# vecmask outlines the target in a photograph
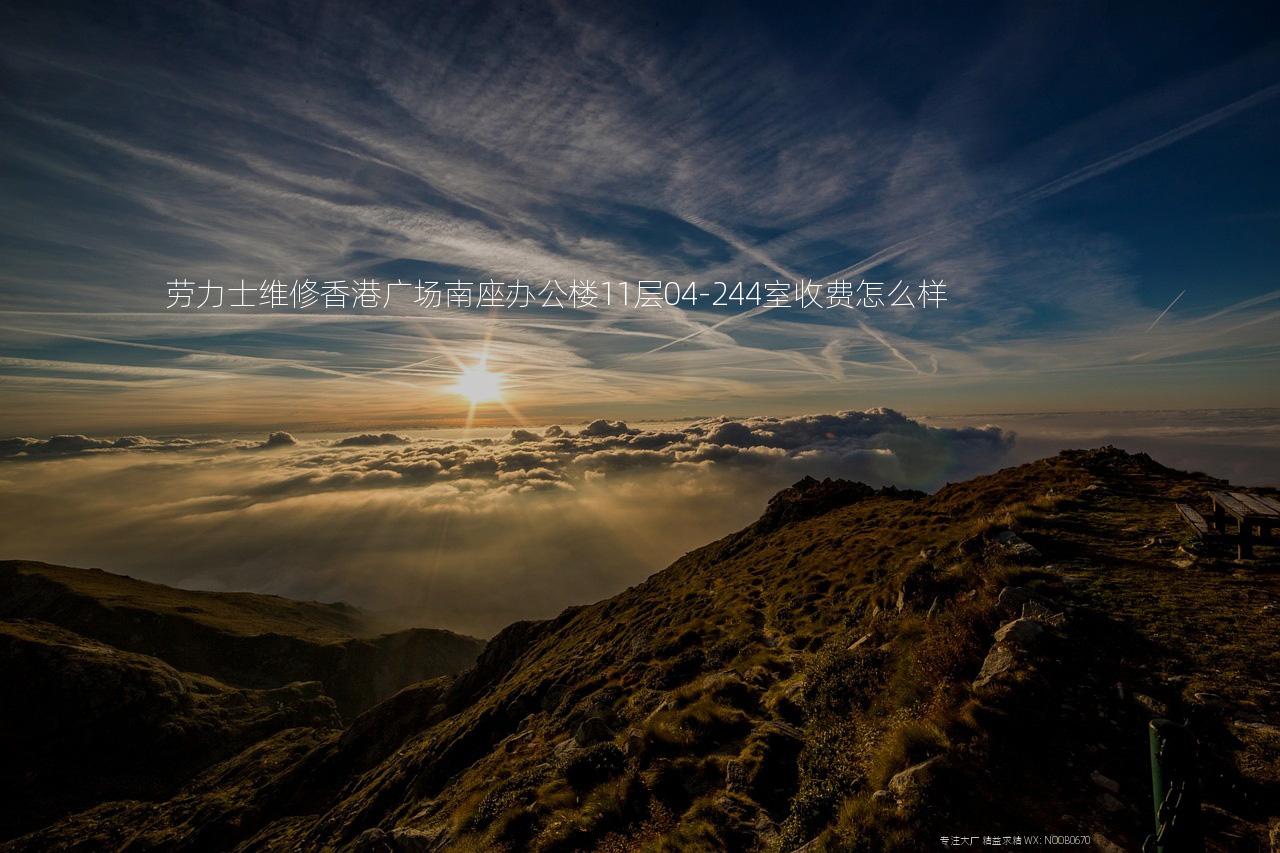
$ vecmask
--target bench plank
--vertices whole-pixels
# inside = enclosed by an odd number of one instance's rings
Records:
[[[1278,516],[1275,510],[1256,496],[1240,492],[1231,492],[1230,495],[1252,510],[1255,515],[1265,517]]]
[[[1225,492],[1214,491],[1209,493],[1209,495],[1216,505],[1221,507],[1234,516],[1239,520],[1256,514],[1249,507],[1242,503],[1230,494]]]
[[[1201,514],[1191,507],[1180,503],[1175,505],[1178,512],[1186,523],[1190,525],[1201,538],[1209,537],[1209,527],[1206,521]]]
[[[1254,495],[1256,499],[1272,508],[1277,514],[1280,514],[1280,501],[1271,496],[1265,495]]]

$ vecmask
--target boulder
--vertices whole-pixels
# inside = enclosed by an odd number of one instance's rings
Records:
[[[634,757],[640,754],[643,750],[645,743],[644,735],[638,729],[629,729],[624,737],[623,752],[626,757]]]
[[[981,669],[972,686],[976,690],[980,690],[993,682],[1015,674],[1019,670],[1032,670],[1031,663],[1050,634],[1050,629],[1040,620],[1028,618],[1017,618],[1001,626],[994,634],[995,642],[985,658]]]
[[[972,686],[976,690],[984,688],[996,680],[1011,672],[1016,668],[1017,662],[1015,654],[1007,645],[997,644],[991,648],[986,657],[979,673]]]
[[[1040,551],[1013,531],[1005,530],[995,535],[994,541],[998,548],[1008,556],[1023,561],[1037,561],[1043,557]]]
[[[1193,699],[1196,704],[1204,705],[1214,707],[1224,706],[1225,702],[1221,696],[1215,693],[1209,692],[1194,692]]]
[[[901,802],[918,798],[930,782],[937,766],[941,760],[941,756],[936,756],[909,767],[894,775],[888,783],[888,791],[892,794]]]
[[[614,733],[604,719],[598,716],[592,716],[579,725],[574,735],[574,740],[578,746],[585,747],[611,740]]]
[[[375,827],[362,831],[351,843],[351,849],[360,853],[394,853],[394,848],[390,839],[384,830]]]
[[[1060,613],[1061,609],[1051,600],[1024,587],[1010,586],[1002,589],[997,599],[997,610],[1006,616],[1036,618],[1051,624]]]
[[[1091,782],[1096,786],[1112,794],[1117,794],[1120,789],[1119,784],[1115,781],[1097,771],[1093,771],[1090,775]]]
[[[1019,614],[1025,603],[1040,597],[1024,587],[1010,586],[1002,588],[998,595],[996,605],[999,612],[1007,614]]]
[[[1091,835],[1094,849],[1102,853],[1125,853],[1125,849],[1101,834],[1094,832]]]
[[[513,753],[519,749],[522,743],[531,739],[533,735],[533,730],[527,730],[507,737],[502,743],[503,749],[508,754]]]
[[[1026,618],[1018,618],[1004,625],[995,632],[995,639],[997,643],[1017,646],[1026,649],[1033,648],[1041,641],[1047,630],[1044,623],[1034,619]]]

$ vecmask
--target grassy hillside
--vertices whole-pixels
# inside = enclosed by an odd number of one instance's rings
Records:
[[[0,823],[0,838],[43,824],[67,811],[110,799],[166,796],[195,773],[281,730],[299,727],[333,729],[341,726],[337,708],[318,683],[296,683],[270,690],[247,690],[231,687],[207,677],[180,672],[158,659],[122,651],[37,620],[0,620],[0,668],[10,699],[0,704],[0,751],[4,756],[0,778],[0,799],[6,804]]]
[[[372,633],[367,615],[349,605],[294,601],[276,596],[180,590],[98,570],[61,567],[37,562],[0,562],[0,618],[40,619],[120,649],[158,658],[183,671],[201,673],[237,686],[266,689],[297,681],[319,681],[349,719],[404,686],[422,679],[457,673],[470,665],[484,644],[479,640],[436,629],[415,629],[380,635]]]
[[[1212,850],[1261,850],[1280,809],[1280,635],[1274,630],[1280,585],[1272,548],[1245,565],[1190,543],[1173,513],[1172,501],[1196,496],[1215,481],[1163,468],[1145,457],[1106,449],[1068,453],[923,495],[811,479],[776,496],[756,525],[689,554],[635,588],[544,622],[517,623],[490,640],[472,670],[408,689],[365,713],[341,734],[321,730],[284,732],[211,769],[165,803],[107,803],[10,844],[16,851],[64,845],[126,849],[581,850],[935,850],[940,835],[1089,834],[1098,850],[1134,849],[1148,830],[1151,810],[1145,727],[1153,715],[1189,720],[1199,739],[1205,823]]]
[[[146,617],[188,621],[220,632],[244,636],[278,634],[319,641],[359,637],[371,633],[364,615],[358,609],[342,603],[327,604],[296,601],[277,596],[246,593],[221,593],[178,589],[96,569],[81,569],[28,561],[0,561],[0,616],[18,615],[56,622],[79,618],[94,608]]]
[[[474,662],[483,642],[440,630],[418,629],[369,636],[364,615],[348,605],[299,602],[273,596],[179,590],[105,572],[26,562],[0,562],[0,677],[11,700],[0,704],[0,798],[6,805],[0,824],[0,838],[9,837],[104,800],[169,797],[195,774],[280,731],[302,727],[328,732],[400,689],[421,680],[458,673]]]

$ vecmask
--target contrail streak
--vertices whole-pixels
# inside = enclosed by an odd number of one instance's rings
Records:
[[[1004,206],[977,218],[972,224],[979,225],[1012,213],[1028,204],[1053,196],[1088,180],[1102,175],[1181,140],[1280,94],[1279,82],[1202,115],[1177,127],[1075,170],[1023,193]],[[826,279],[839,278],[859,273],[904,254],[924,240],[947,230],[947,226],[941,226],[895,244]]]
[[[907,364],[916,374],[923,374],[918,366],[880,333],[870,327],[863,319],[859,318],[857,321],[861,329],[869,336],[886,348],[891,355]],[[936,367],[934,371],[936,374]]]
[[[761,249],[748,243],[729,230],[696,214],[690,213],[681,213],[681,218],[703,231],[716,237],[770,269],[794,281],[803,278],[799,274],[786,268]]]
[[[1146,331],[1150,332],[1169,311],[1182,297],[1186,291],[1184,288],[1153,321]]]
[[[1050,197],[1086,181],[1104,174],[1179,141],[1193,134],[1219,123],[1280,94],[1280,82],[1261,89],[1124,150],[1103,158],[1022,193],[1007,204],[970,221],[969,225],[980,225],[1012,213],[1028,204]],[[905,239],[877,252],[838,272],[817,280],[840,280],[866,271],[903,255],[927,239],[949,230],[948,224]],[[743,319],[771,310],[773,306],[763,306],[756,310],[732,316],[647,352],[651,354],[718,328],[738,319]]]
[[[261,363],[265,365],[281,366],[318,374],[350,380],[360,380],[365,376],[309,364],[298,360],[235,354],[169,345],[157,344],[44,330],[6,326],[0,326],[1,330],[112,345],[114,346],[198,355],[218,356],[233,360]],[[416,389],[418,386],[402,381],[374,376],[375,381]]]

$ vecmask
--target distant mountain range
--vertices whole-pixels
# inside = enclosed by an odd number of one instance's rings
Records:
[[[1280,574],[1270,547],[1249,564],[1195,541],[1176,517],[1173,501],[1196,502],[1219,481],[1166,469],[1145,456],[1105,449],[1069,452],[926,494],[809,478],[776,495],[756,524],[688,554],[634,588],[550,620],[512,624],[486,644],[436,630],[366,638],[352,609],[259,596],[183,592],[98,572],[23,563],[0,564],[0,674],[21,701],[4,703],[6,803],[17,804],[3,849],[472,851],[665,850],[937,850],[940,836],[1089,836],[1096,850],[1136,849],[1152,826],[1146,726],[1156,716],[1188,722],[1199,743],[1196,772],[1206,804],[1201,815],[1210,850],[1263,850],[1280,826]]]
[[[417,629],[377,635],[366,615],[349,605],[293,601],[275,596],[180,590],[98,570],[13,561],[0,563],[0,672],[6,684],[19,686],[2,710],[5,801],[23,808],[6,809],[2,830],[25,829],[67,809],[108,799],[158,796],[206,767],[280,731],[300,726],[333,729],[410,683],[458,673],[472,664],[485,643],[443,630]]]

